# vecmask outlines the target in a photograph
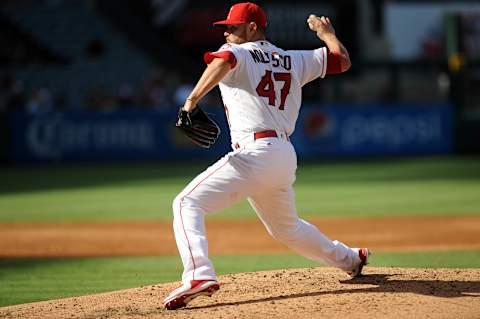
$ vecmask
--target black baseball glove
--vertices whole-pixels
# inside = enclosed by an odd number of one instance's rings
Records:
[[[203,148],[208,148],[215,143],[220,133],[220,130],[217,124],[198,106],[190,112],[183,110],[180,106],[176,127],[182,130],[185,135],[194,143]]]

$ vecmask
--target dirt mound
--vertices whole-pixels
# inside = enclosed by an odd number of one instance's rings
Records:
[[[0,257],[6,258],[31,257],[67,257],[161,255],[177,255],[178,251],[175,243],[171,221],[165,222],[149,222],[57,223],[0,223]],[[349,218],[322,218],[308,220],[316,225],[330,238],[339,240],[354,247],[368,247],[377,252],[384,251],[423,251],[464,249],[465,250],[480,249],[480,216],[433,216],[429,217]],[[286,247],[270,237],[258,219],[250,220],[207,220],[207,226],[210,254],[292,253]]]
[[[340,271],[330,268],[293,269],[228,275],[220,277],[221,290],[211,298],[201,297],[194,300],[187,307],[180,310],[169,311],[162,308],[161,299],[179,283],[148,286],[108,293],[6,307],[0,309],[0,318],[253,318],[480,318],[480,269],[416,269],[394,268],[369,268],[365,268],[365,276],[351,280]]]

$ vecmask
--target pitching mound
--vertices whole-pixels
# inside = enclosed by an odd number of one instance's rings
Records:
[[[330,268],[311,268],[236,274],[220,276],[221,290],[212,297],[200,297],[191,302],[187,307],[180,310],[169,311],[162,308],[161,299],[179,283],[163,284],[94,295],[50,301],[0,308],[0,318],[210,318],[373,318],[480,318],[480,269],[413,269],[391,268],[366,268],[364,277],[351,280],[338,270]]]

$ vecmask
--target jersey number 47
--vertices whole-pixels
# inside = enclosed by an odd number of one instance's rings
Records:
[[[289,93],[291,84],[291,74],[286,72],[273,72],[267,69],[265,75],[261,79],[256,89],[257,94],[262,97],[268,97],[268,101],[270,106],[276,106],[275,82],[284,82],[284,84],[280,91],[280,101],[279,110],[284,110],[285,106],[285,102],[286,98]]]

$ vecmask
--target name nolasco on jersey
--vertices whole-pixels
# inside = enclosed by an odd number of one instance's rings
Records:
[[[271,62],[273,67],[278,67],[280,66],[286,70],[291,70],[291,57],[288,55],[281,55],[275,51],[270,53],[266,51],[254,49],[249,51],[254,62],[257,63],[270,64]]]

